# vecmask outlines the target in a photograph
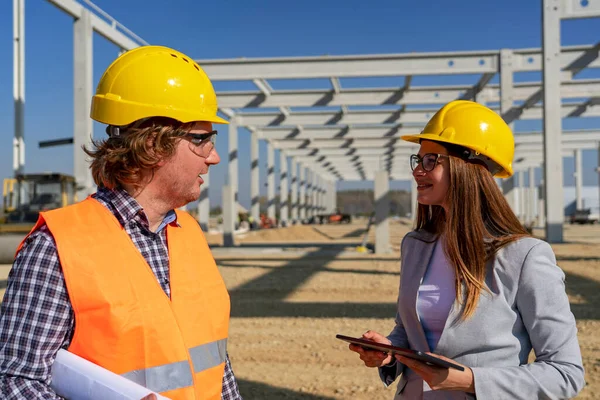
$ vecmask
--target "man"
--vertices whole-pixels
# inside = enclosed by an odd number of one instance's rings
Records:
[[[72,206],[42,213],[36,226],[18,248],[0,314],[0,399],[59,399],[50,387],[52,363],[58,350],[63,348],[172,399],[241,399],[226,350],[230,304],[228,294],[198,223],[188,214],[176,209],[199,198],[202,176],[221,160],[214,147],[215,132],[211,123],[228,123],[217,115],[217,101],[211,82],[201,68],[188,56],[166,47],[146,46],[126,52],[111,64],[102,76],[92,103],[91,118],[107,125],[108,140],[93,143],[95,149],[84,149],[91,159],[91,171],[98,188],[95,194]]]

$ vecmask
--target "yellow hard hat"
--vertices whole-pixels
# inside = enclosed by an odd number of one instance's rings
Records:
[[[123,126],[141,119],[152,117],[167,117],[183,122],[203,121],[227,124],[228,122],[217,115],[218,106],[215,92],[210,80],[202,68],[189,57],[175,50],[161,46],[142,46],[126,52],[117,58],[106,70],[101,78],[91,104],[91,118],[106,125]]]
[[[470,158],[484,161],[494,176],[501,178],[509,177],[513,175],[512,163],[514,155],[514,138],[510,128],[498,113],[480,104],[472,101],[456,100],[445,105],[431,118],[420,134],[402,136],[401,139],[418,144],[422,140],[428,140],[456,145],[471,150]]]

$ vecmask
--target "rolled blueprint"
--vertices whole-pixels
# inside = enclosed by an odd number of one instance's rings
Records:
[[[103,368],[68,351],[61,349],[58,353],[52,367],[52,378],[51,387],[58,395],[70,400],[139,400],[150,394],[155,394],[158,400],[167,400],[167,398],[121,376]]]

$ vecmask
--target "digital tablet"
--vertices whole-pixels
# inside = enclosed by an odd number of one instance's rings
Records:
[[[336,338],[350,343],[358,345],[368,350],[378,350],[390,354],[396,354],[424,362],[428,364],[444,368],[453,368],[464,372],[464,367],[456,364],[427,354],[419,351],[378,343],[364,339],[351,337],[338,334],[337,333]]]

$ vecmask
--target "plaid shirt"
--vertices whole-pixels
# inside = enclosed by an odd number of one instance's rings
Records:
[[[61,399],[49,387],[52,363],[59,349],[68,347],[74,332],[74,317],[53,238],[46,225],[29,236],[14,263],[9,275],[7,288],[0,310],[0,398],[5,400],[16,399]],[[112,212],[119,221],[150,266],[165,293],[170,297],[169,266],[166,232],[166,224],[177,224],[175,211],[168,213],[156,233],[150,231],[147,218],[140,205],[124,190],[109,190],[100,188],[94,197]],[[236,381],[227,355],[223,381],[222,400],[242,400]]]

